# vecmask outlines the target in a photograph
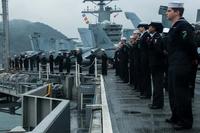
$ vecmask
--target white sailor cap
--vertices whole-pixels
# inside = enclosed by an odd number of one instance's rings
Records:
[[[130,39],[133,39],[134,37],[135,36],[130,36]]]
[[[125,37],[121,37],[121,40],[127,40],[127,38]]]
[[[169,28],[163,28],[163,33],[168,33],[169,32]]]
[[[168,8],[183,8],[184,5],[185,4],[179,1],[173,1],[169,3],[168,4]]]
[[[105,51],[106,50],[102,48],[101,51]]]

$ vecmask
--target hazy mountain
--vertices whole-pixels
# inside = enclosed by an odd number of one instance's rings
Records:
[[[43,39],[46,44],[49,43],[50,38],[59,39],[63,38],[61,39],[67,38],[65,35],[49,26],[45,24],[38,22],[33,22],[35,23],[25,20],[12,20],[9,25],[10,27],[10,43],[11,55],[18,54],[23,51],[31,50],[31,45],[30,40],[28,36],[33,33],[36,32],[40,33],[40,35]],[[0,57],[3,53],[2,52],[2,37],[0,37]],[[2,22],[0,22],[0,31],[2,31]],[[44,44],[45,46],[45,43]]]

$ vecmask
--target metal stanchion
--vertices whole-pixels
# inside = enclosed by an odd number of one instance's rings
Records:
[[[46,67],[47,79],[48,81],[49,79],[50,67],[49,63],[47,63]]]
[[[39,63],[39,79],[41,79],[41,71],[42,67],[41,69],[41,63]]]
[[[22,67],[22,71],[25,71],[24,63],[24,59],[23,61]]]
[[[30,62],[30,58],[28,61],[28,71],[30,72],[31,69],[29,68],[31,67]]]
[[[76,87],[78,87],[78,71],[77,73],[78,69],[77,71],[78,67],[77,69],[78,66],[76,61],[75,64],[75,77],[76,83]]]
[[[78,85],[80,85],[80,65],[79,64],[77,65],[78,69]]]
[[[152,104],[153,102],[153,97],[154,87],[152,74],[150,75],[151,85],[151,89],[152,93],[151,98]]]
[[[97,58],[95,58],[95,78],[97,78],[97,73],[98,75],[97,70]]]

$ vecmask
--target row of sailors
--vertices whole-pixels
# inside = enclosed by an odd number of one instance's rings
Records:
[[[135,79],[134,80],[135,89],[139,90],[141,95],[146,98],[150,98],[151,94],[151,89],[153,88],[153,99],[152,103],[149,107],[152,109],[159,109],[163,108],[164,104],[163,84],[164,72],[165,68],[167,68],[167,73],[166,73],[168,81],[167,86],[168,84],[169,103],[171,111],[171,117],[164,121],[173,125],[174,130],[180,130],[191,129],[193,126],[192,99],[194,95],[195,81],[198,63],[197,43],[194,40],[194,29],[191,24],[185,20],[183,16],[184,10],[183,3],[177,1],[173,1],[168,4],[168,8],[166,14],[167,18],[172,22],[172,26],[168,32],[167,36],[162,37],[159,33],[164,28],[158,23],[151,23],[148,29],[149,31],[147,33],[147,25],[139,25],[138,29],[140,32],[140,36],[136,34],[136,39],[132,39],[133,55],[138,52],[138,54],[133,57],[133,70]],[[128,69],[128,61],[123,57],[128,57],[126,44],[124,42],[119,49],[119,63],[123,62],[127,64],[125,65],[120,64],[121,69]],[[124,74],[120,73],[121,77],[126,81]],[[151,85],[150,74],[152,77],[152,88]],[[121,71],[126,72],[126,76],[128,75],[127,71]]]
[[[115,53],[114,61],[115,63],[116,75],[120,76],[121,79],[126,83],[133,85],[135,90],[140,92],[140,98],[145,99],[149,99],[153,96],[153,103],[148,106],[152,109],[159,109],[163,108],[164,104],[164,94],[163,89],[168,89],[167,83],[168,77],[168,61],[167,56],[168,56],[166,40],[167,40],[167,32],[169,31],[164,28],[164,31],[161,23],[156,22],[152,22],[150,25],[146,24],[138,24],[138,30],[134,31],[132,36],[130,36],[129,44],[124,36],[122,37],[118,48]],[[196,73],[198,64],[195,64],[193,70],[191,74],[191,78],[190,85],[191,89],[192,97],[194,97],[194,93]],[[153,87],[153,95],[152,94],[152,85]],[[152,82],[150,81],[152,77]]]
[[[30,67],[30,70],[33,71],[35,66],[36,67],[38,72],[39,70],[39,64],[40,62],[43,69],[44,71],[46,68],[47,63],[49,63],[50,67],[50,72],[53,73],[54,73],[54,65],[58,65],[59,71],[59,72],[63,72],[64,66],[66,67],[68,73],[70,73],[71,64],[70,53],[63,53],[63,56],[61,52],[60,51],[56,57],[54,57],[54,56],[51,51],[50,54],[48,58],[44,55],[46,54],[42,54],[40,58],[40,55],[37,55],[29,57],[27,55],[23,55],[17,56],[15,55],[13,59],[11,58],[9,62],[10,69],[21,70],[24,68],[27,72],[28,71]]]
[[[20,55],[19,57],[15,55],[14,59],[11,59],[10,62],[10,69],[21,70],[23,70],[23,68],[27,71],[28,71],[30,67],[30,70],[33,71],[34,67],[37,67],[37,71],[39,71],[39,64],[40,62],[44,71],[46,68],[47,63],[49,63],[50,67],[50,72],[53,73],[54,73],[54,66],[58,64],[59,72],[63,72],[63,69],[66,68],[68,74],[69,72],[70,74],[71,64],[71,53],[63,53],[63,56],[60,52],[56,58],[55,59],[51,51],[49,57],[50,58],[46,58],[45,54],[42,54],[41,58],[39,55],[29,57],[26,55]],[[101,49],[102,53],[101,57],[102,63],[102,73],[103,75],[107,75],[107,62],[108,58],[106,54],[104,49]],[[94,51],[91,51],[91,55],[88,57],[90,61],[89,68],[89,74],[94,74],[94,61],[96,57]],[[72,54],[75,55],[76,59],[77,59],[77,63],[81,66],[82,64],[83,59],[82,58],[82,54],[79,48]],[[82,72],[82,68],[80,67],[80,73]]]

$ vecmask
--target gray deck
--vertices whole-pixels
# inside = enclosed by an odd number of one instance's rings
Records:
[[[119,77],[114,76],[114,70],[110,70],[107,74],[109,75],[104,77],[105,81],[106,94],[108,99],[109,108],[111,116],[112,125],[113,127],[114,133],[177,133],[175,132],[182,133],[200,133],[200,81],[199,83],[200,79],[199,75],[197,75],[197,81],[195,98],[193,104],[193,110],[194,122],[193,129],[189,130],[181,131],[175,131],[171,125],[165,122],[165,119],[170,117],[170,110],[169,105],[168,96],[169,95],[165,94],[165,105],[163,109],[155,110],[150,110],[147,105],[151,103],[151,101],[149,100],[142,100],[138,97],[139,93],[134,91],[132,87],[127,84],[123,83],[122,82]]]

